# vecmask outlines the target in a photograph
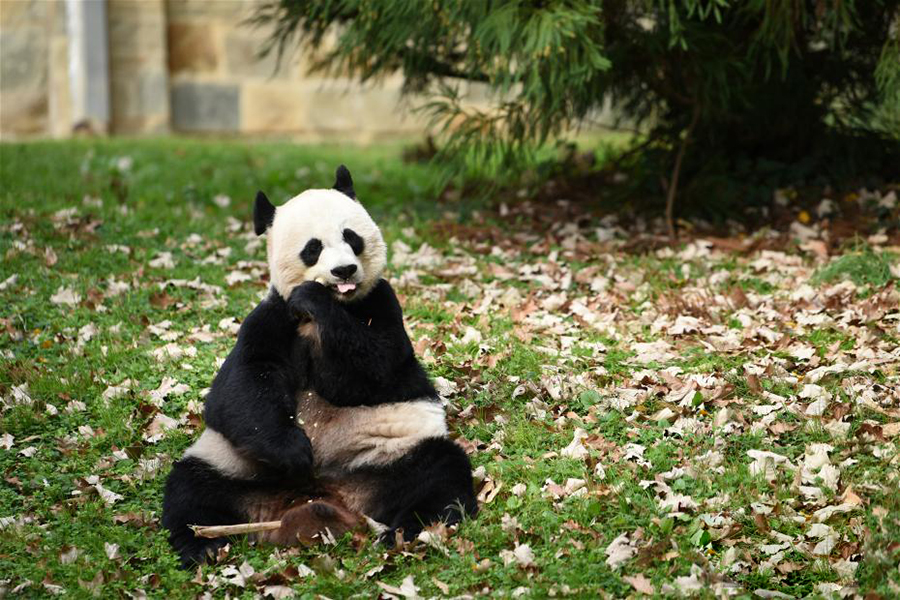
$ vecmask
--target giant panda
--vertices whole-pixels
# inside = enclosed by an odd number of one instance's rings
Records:
[[[281,545],[308,543],[327,529],[335,536],[361,524],[364,516],[385,526],[382,540],[412,539],[427,525],[440,520],[451,524],[477,512],[470,462],[464,451],[449,438],[443,407],[405,332],[401,307],[389,283],[381,277],[386,264],[386,246],[378,227],[356,198],[349,170],[340,165],[333,189],[309,189],[276,208],[261,191],[254,202],[255,234],[266,236],[271,288],[267,297],[242,322],[236,343],[215,377],[204,405],[205,429],[172,468],[165,487],[162,522],[184,566],[204,561],[228,540],[197,538],[188,525],[218,525],[281,519],[281,527],[256,538]]]

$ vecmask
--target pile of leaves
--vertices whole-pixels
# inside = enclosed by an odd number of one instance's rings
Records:
[[[852,245],[835,244],[818,214],[792,228],[725,237],[695,236],[676,246],[662,245],[663,225],[593,215],[568,202],[503,204],[462,216],[446,204],[429,213],[427,196],[399,205],[373,190],[398,188],[374,158],[356,155],[360,197],[378,216],[391,250],[388,275],[401,297],[411,339],[447,404],[452,434],[472,457],[482,512],[456,527],[431,526],[413,543],[389,549],[358,533],[311,548],[276,549],[236,540],[209,566],[181,572],[159,525],[162,488],[169,466],[199,433],[204,392],[232,344],[241,320],[266,292],[264,245],[252,232],[247,182],[221,185],[221,173],[241,173],[245,148],[216,146],[215,165],[203,164],[214,144],[134,142],[122,144],[3,146],[0,346],[0,589],[3,593],[190,596],[467,597],[498,594],[511,597],[745,594],[776,598],[811,595],[893,597],[900,593],[900,371],[900,247],[877,231]],[[332,163],[319,165],[306,151],[277,146],[258,151],[252,168],[266,176],[287,155],[295,164],[295,190],[328,183]],[[158,191],[160,168],[198,182],[194,197]],[[882,204],[897,217],[896,194],[863,189],[853,202]],[[114,178],[127,184],[121,200],[111,184]],[[330,159],[336,149],[313,151]]]

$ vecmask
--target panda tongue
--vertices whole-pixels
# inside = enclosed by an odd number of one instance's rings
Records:
[[[356,284],[352,283],[339,283],[336,287],[339,292],[343,294],[356,289]]]

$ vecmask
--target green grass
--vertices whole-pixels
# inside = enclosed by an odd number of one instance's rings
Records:
[[[896,300],[886,253],[853,248],[816,273],[802,261],[760,272],[751,265],[759,256],[720,254],[682,260],[678,253],[629,255],[615,245],[589,252],[568,249],[564,235],[515,205],[507,218],[471,200],[435,201],[430,167],[401,163],[398,146],[350,147],[162,139],[0,144],[0,283],[0,365],[0,596],[19,586],[24,597],[45,596],[60,586],[68,596],[121,596],[143,589],[150,597],[253,596],[276,582],[290,586],[298,597],[370,598],[412,576],[421,596],[455,595],[618,597],[636,593],[628,578],[643,576],[660,596],[670,596],[700,568],[700,596],[714,597],[713,585],[730,585],[747,597],[759,588],[813,597],[828,583],[889,597],[897,594],[897,438],[878,433],[899,419]],[[265,292],[264,249],[250,232],[251,198],[262,188],[276,204],[309,187],[330,187],[337,163],[350,166],[360,198],[381,225],[389,245],[401,239],[416,252],[425,241],[441,255],[438,266],[390,266],[413,339],[429,372],[456,385],[448,410],[450,427],[499,493],[436,548],[417,543],[397,551],[375,546],[370,538],[343,538],[333,546],[277,550],[235,539],[226,558],[195,573],[179,570],[159,524],[163,484],[171,464],[199,433],[202,395],[235,339],[219,322],[243,318]],[[750,450],[772,451],[801,466],[808,451],[825,442],[841,475],[835,490],[814,479],[801,484],[822,487],[822,501],[805,498],[796,472],[778,466],[770,480],[751,471]],[[810,553],[818,540],[808,537],[815,510],[839,504],[849,488],[863,505],[826,521],[839,537],[832,553],[821,558]],[[814,306],[789,299],[807,281],[824,294],[847,276],[868,290],[860,297]],[[803,390],[814,368],[837,364],[848,366],[817,381],[832,398],[824,416],[807,416]],[[606,549],[619,534],[628,534],[635,552],[616,569],[608,565]],[[197,354],[161,362],[152,356],[169,338]],[[738,308],[723,299],[735,285],[755,294],[759,305]],[[701,332],[669,333],[683,310],[700,319]],[[586,457],[562,456],[578,428],[587,432]],[[151,394],[168,376],[188,390],[157,401]],[[150,440],[149,427],[161,415],[177,420],[178,427]],[[534,565],[506,564],[517,545],[527,545],[534,553]],[[577,276],[593,267],[609,281],[601,293]],[[776,563],[761,549],[781,539],[793,542]],[[645,356],[634,345],[653,341],[667,344],[666,354]],[[580,236],[591,243],[597,217],[578,218]],[[582,479],[585,491],[555,499],[552,491]],[[54,304],[50,298],[66,287],[81,298],[74,304]],[[230,578],[244,562],[256,573],[241,587]],[[795,359],[793,344],[809,344],[813,358]],[[481,342],[458,343],[470,326],[481,334]],[[785,397],[785,406],[768,416],[774,401],[769,393]],[[110,505],[98,494],[95,482],[116,495]],[[674,511],[663,502],[681,497],[689,505]],[[111,385],[128,389],[108,401],[103,396]],[[696,387],[680,396],[673,377]],[[289,567],[311,567],[314,574],[298,578]],[[169,252],[174,266],[152,261]],[[762,373],[752,386],[746,368]],[[844,555],[858,567],[848,575]],[[235,270],[249,277],[228,283]],[[849,425],[846,438],[833,432]]]
[[[860,287],[869,286],[877,288],[882,287],[895,278],[892,274],[891,266],[897,264],[897,257],[889,252],[876,252],[869,245],[862,243],[857,245],[847,253],[836,258],[817,272],[813,280],[819,283],[828,283],[845,280],[852,281],[855,285]]]

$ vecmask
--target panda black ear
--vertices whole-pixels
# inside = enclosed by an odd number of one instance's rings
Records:
[[[351,176],[347,167],[342,164],[336,169],[336,180],[333,188],[336,190],[341,192],[351,198],[355,199],[356,197]]]
[[[255,201],[253,213],[255,230],[257,235],[262,235],[272,225],[276,209],[270,202],[266,196],[262,191],[258,191]]]

